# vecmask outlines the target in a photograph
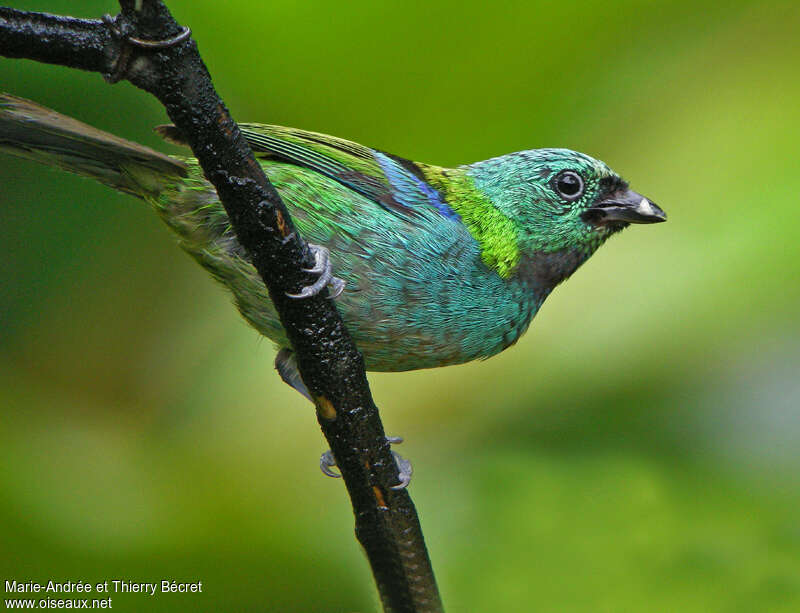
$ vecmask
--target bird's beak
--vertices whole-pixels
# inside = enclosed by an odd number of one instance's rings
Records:
[[[645,197],[631,190],[627,190],[623,192],[617,192],[583,212],[587,219],[599,224],[605,224],[611,222],[622,222],[644,224],[664,222],[667,218],[666,213],[657,205]]]

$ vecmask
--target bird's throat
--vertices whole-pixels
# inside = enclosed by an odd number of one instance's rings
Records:
[[[529,286],[535,297],[536,301],[540,306],[554,288],[574,273],[588,258],[592,254],[573,249],[564,249],[553,252],[536,252],[522,257],[518,268],[516,272],[520,281]]]

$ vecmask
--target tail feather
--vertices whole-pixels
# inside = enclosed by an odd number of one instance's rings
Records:
[[[120,138],[24,99],[0,92],[0,150],[95,179],[116,189],[139,196],[158,194],[162,188],[187,174],[187,168],[181,161],[138,144]]]

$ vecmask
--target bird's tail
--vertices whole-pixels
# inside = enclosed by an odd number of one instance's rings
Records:
[[[158,195],[161,190],[187,174],[186,166],[180,161],[138,144],[117,137],[24,99],[0,92],[0,150],[95,179],[116,189],[141,197]]]

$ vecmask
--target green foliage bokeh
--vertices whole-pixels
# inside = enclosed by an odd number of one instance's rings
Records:
[[[800,116],[800,10],[796,2],[348,2],[168,1],[176,17],[191,27],[221,95],[237,119],[296,126],[338,135],[421,161],[454,165],[522,149],[559,145],[601,157],[669,213],[668,224],[631,228],[608,244],[550,298],[518,345],[486,362],[431,371],[370,376],[388,432],[407,437],[401,451],[417,468],[412,487],[448,611],[628,611],[735,612],[800,610],[800,233],[798,219]],[[308,403],[281,383],[272,369],[273,348],[242,323],[224,292],[178,249],[168,231],[143,204],[84,180],[5,156],[0,157],[0,275],[0,580],[203,580],[203,595],[112,596],[118,610],[369,611],[378,607],[369,571],[352,534],[352,515],[342,483],[321,477],[315,461],[325,446]],[[0,87],[131,139],[172,152],[150,129],[166,120],[158,102],[127,84],[108,86],[99,76],[22,61],[0,60]],[[12,6],[89,17],[117,10],[114,1],[29,0]]]

